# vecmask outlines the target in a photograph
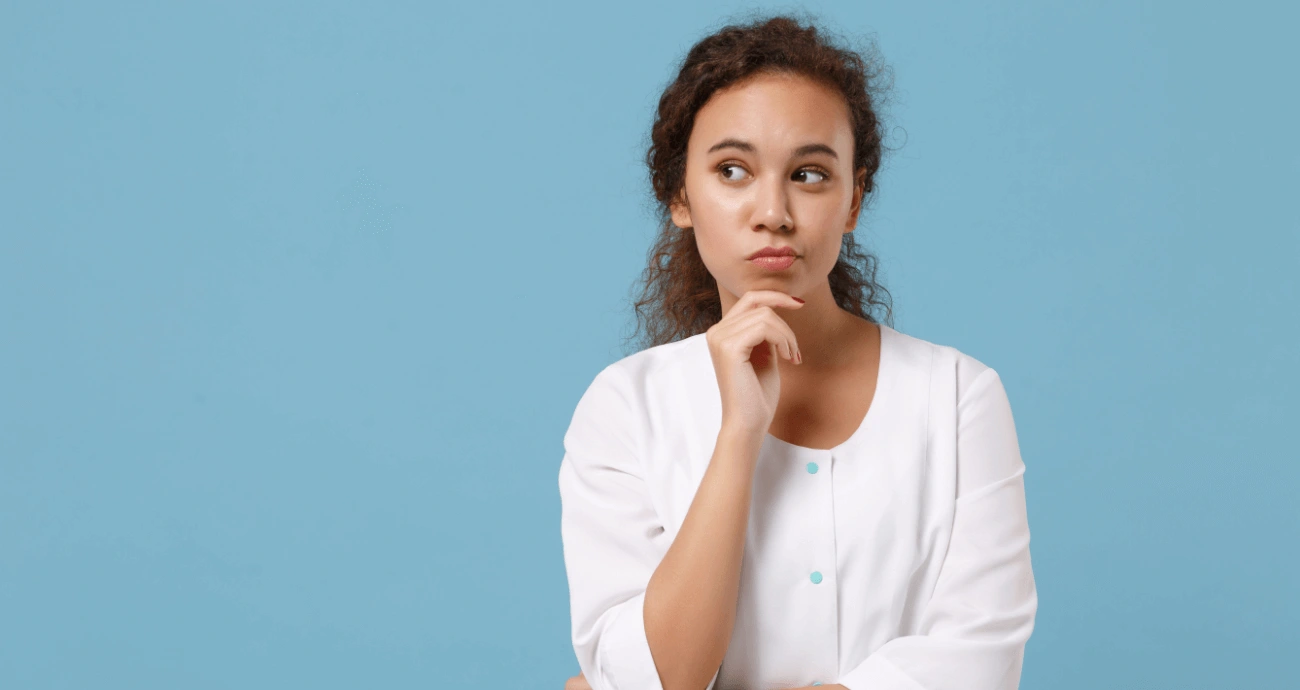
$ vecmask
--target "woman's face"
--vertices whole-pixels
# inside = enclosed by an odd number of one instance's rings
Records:
[[[836,91],[800,76],[763,74],[715,93],[697,113],[688,143],[685,180],[686,203],[673,205],[672,220],[679,227],[692,227],[704,263],[717,282],[724,311],[749,289],[775,289],[794,295],[814,296],[822,288],[829,297],[828,276],[839,256],[843,234],[853,231],[861,204],[853,176],[853,137],[846,103]],[[797,256],[788,267],[767,268],[748,259],[755,251],[771,246],[793,248]]]

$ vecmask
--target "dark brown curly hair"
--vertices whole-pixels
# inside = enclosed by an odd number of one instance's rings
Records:
[[[878,113],[889,90],[880,80],[893,72],[876,57],[874,45],[858,51],[842,47],[809,20],[803,26],[796,18],[780,15],[727,25],[697,42],[688,52],[659,100],[646,157],[660,229],[641,279],[642,293],[635,303],[639,332],[644,328],[647,336],[637,344],[640,349],[663,344],[704,332],[723,317],[717,283],[702,261],[692,229],[677,228],[671,221],[671,201],[679,198],[684,185],[687,145],[696,114],[715,92],[760,73],[798,74],[826,84],[842,94],[848,105],[854,138],[853,170],[864,181],[859,186],[864,210],[882,159],[884,127]],[[873,309],[883,306],[885,322],[892,325],[892,300],[888,291],[875,280],[879,259],[858,249],[853,232],[844,237],[839,258],[828,278],[837,305],[871,322],[880,323]],[[864,61],[860,52],[874,57]]]

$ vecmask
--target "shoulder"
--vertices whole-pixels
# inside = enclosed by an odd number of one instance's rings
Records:
[[[706,333],[701,333],[683,339],[647,348],[608,364],[596,376],[592,385],[617,387],[626,394],[643,400],[647,397],[661,395],[681,387],[666,385],[672,382],[682,382],[694,380],[702,364],[711,365],[708,355]]]
[[[647,348],[612,363],[605,369],[616,369],[633,381],[643,381],[662,370],[680,369],[695,362],[701,352],[707,353],[706,333],[701,333],[679,340]]]
[[[591,381],[577,407],[598,409],[606,414],[621,414],[637,416],[660,402],[672,403],[699,393],[693,387],[702,382],[712,383],[711,365],[704,333],[676,341],[651,347],[626,356],[603,367]]]
[[[951,477],[958,497],[973,496],[978,488],[1023,470],[1011,404],[998,372],[989,364],[952,345],[929,341],[894,331],[892,340],[906,373],[900,376],[897,399],[904,401],[908,412],[925,419],[927,452],[952,472],[939,472],[935,476]],[[960,460],[963,469],[956,469]]]
[[[913,384],[920,385],[923,381],[927,381],[932,395],[939,393],[944,397],[950,395],[959,401],[975,390],[998,378],[998,373],[992,366],[953,345],[931,341],[896,330],[881,323],[882,338],[889,338],[894,363],[902,378],[911,380]]]

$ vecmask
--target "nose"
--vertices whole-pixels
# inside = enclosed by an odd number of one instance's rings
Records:
[[[753,216],[751,220],[751,227],[785,233],[794,230],[794,221],[790,213],[788,194],[783,179],[773,176],[756,185],[756,196]]]

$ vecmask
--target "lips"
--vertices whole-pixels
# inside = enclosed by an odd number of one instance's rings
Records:
[[[774,256],[756,257],[749,260],[749,263],[770,271],[782,271],[789,268],[796,260],[795,255],[783,255],[779,256]]]
[[[749,260],[765,257],[796,256],[795,250],[791,247],[765,247],[747,257]]]

